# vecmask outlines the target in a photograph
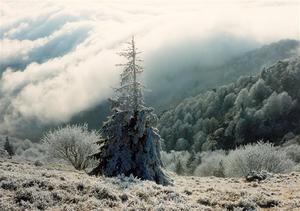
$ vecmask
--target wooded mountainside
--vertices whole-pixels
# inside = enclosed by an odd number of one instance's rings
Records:
[[[145,99],[146,103],[154,108],[158,114],[176,106],[186,98],[197,95],[210,89],[233,82],[243,75],[258,75],[263,67],[270,65],[279,60],[288,58],[295,54],[296,51],[300,45],[300,42],[295,40],[281,40],[248,52],[232,58],[221,65],[212,64],[209,66],[196,66],[195,68],[187,67],[183,70],[175,72],[171,70],[162,71],[157,77],[151,77],[151,73],[147,70],[151,80],[147,82],[147,88],[151,90],[151,92],[145,92]],[[73,117],[70,123],[78,123],[87,122],[90,128],[97,129],[101,127],[102,123],[106,118],[109,113],[109,105],[106,101],[97,106],[86,111],[83,111]]]
[[[174,150],[185,150],[197,152],[201,151],[219,149],[229,149],[234,148],[239,145],[256,142],[260,140],[268,141],[277,144],[281,143],[286,138],[300,134],[300,107],[299,103],[300,97],[300,65],[299,58],[292,58],[287,60],[279,61],[265,69],[257,76],[248,76],[239,78],[236,82],[209,91],[200,95],[186,99],[173,109],[165,112],[161,117],[159,123],[159,129],[164,142],[163,148],[167,151]]]

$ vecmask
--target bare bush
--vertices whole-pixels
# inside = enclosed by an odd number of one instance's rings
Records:
[[[290,170],[294,167],[294,162],[290,159],[289,159],[284,151],[277,148],[271,143],[265,143],[259,142],[256,144],[249,144],[245,146],[239,148],[235,150],[230,151],[224,162],[225,168],[225,176],[232,177],[246,176],[248,174],[252,171],[257,171],[259,172],[263,170],[274,173],[281,173],[286,172]]]
[[[93,154],[98,147],[94,143],[100,140],[100,135],[95,131],[89,131],[86,123],[85,125],[68,125],[65,127],[50,131],[44,135],[42,139],[43,143],[47,146],[49,156],[54,158],[63,159],[67,161],[74,166],[75,169],[80,170],[86,169],[91,163],[91,160],[89,156]]]

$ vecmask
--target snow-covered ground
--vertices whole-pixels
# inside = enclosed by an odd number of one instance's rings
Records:
[[[247,183],[243,178],[190,177],[172,175],[174,182],[174,186],[165,187],[148,181],[143,181],[130,177],[109,178],[101,177],[90,177],[86,173],[73,170],[68,166],[58,164],[54,165],[41,165],[23,161],[17,161],[4,159],[0,159],[0,210],[81,210],[192,210],[300,210],[300,172],[287,174],[273,175],[264,181]]]

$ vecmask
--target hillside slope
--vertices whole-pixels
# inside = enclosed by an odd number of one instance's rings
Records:
[[[265,69],[257,76],[240,77],[236,82],[185,100],[176,107],[164,113],[159,120],[159,128],[162,136],[165,141],[164,147],[166,151],[173,150],[186,150],[198,152],[203,150],[226,149],[230,149],[242,144],[252,143],[260,140],[269,141],[279,145],[286,136],[293,137],[300,134],[300,62],[300,57],[295,57],[290,59],[279,61]]]
[[[247,76],[259,74],[264,66],[268,66],[279,60],[289,58],[297,52],[300,46],[300,42],[296,40],[291,40],[287,39],[269,44],[234,57],[220,64],[216,61],[212,61],[210,66],[198,64],[192,67],[186,67],[184,70],[177,72],[168,71],[166,75],[163,71],[160,76],[155,79],[149,88],[153,91],[147,94],[146,99],[153,107],[159,111],[170,108],[179,103],[185,98],[197,95],[201,92],[223,85],[233,82],[242,76]],[[170,61],[171,64],[174,61]]]
[[[226,84],[234,81],[241,76],[246,75],[254,75],[260,72],[263,67],[272,64],[278,60],[288,58],[295,54],[296,50],[300,47],[300,42],[295,40],[282,40],[245,53],[239,56],[230,59],[221,65],[217,62],[208,66],[200,66],[186,67],[182,70],[177,72],[171,71],[161,72],[149,81],[146,80],[148,86],[146,87],[152,91],[145,94],[147,104],[154,107],[158,113],[162,112],[164,109],[168,109],[179,103],[184,99],[188,97],[198,95],[199,93],[217,86]],[[93,128],[98,129],[108,114],[108,104],[105,102],[95,107],[80,113],[72,118],[71,123],[75,123],[88,122],[90,127]],[[148,74],[151,79],[151,72]],[[174,61],[168,61],[172,63]]]
[[[82,172],[74,171],[63,166],[36,166],[31,163],[25,162],[6,160],[1,159],[0,164],[0,210],[89,210],[274,210],[297,210],[300,206],[300,173],[292,173],[288,175],[273,175],[264,181],[247,183],[241,178],[189,177],[185,177],[173,176],[176,185],[167,187],[157,185],[152,182],[138,180],[134,178],[118,177],[120,178],[90,177]]]

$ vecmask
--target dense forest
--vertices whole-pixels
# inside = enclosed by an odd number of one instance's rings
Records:
[[[255,76],[247,76],[241,77],[235,82],[206,92],[197,96],[186,99],[173,109],[164,112],[160,118],[158,127],[164,140],[163,149],[167,151],[174,150],[186,150],[192,152],[196,152],[220,149],[232,149],[240,145],[257,142],[259,140],[268,141],[275,144],[279,144],[286,139],[292,138],[300,133],[300,107],[299,103],[300,97],[300,63],[298,57],[285,60],[279,61],[268,67],[263,69],[259,75]]]

